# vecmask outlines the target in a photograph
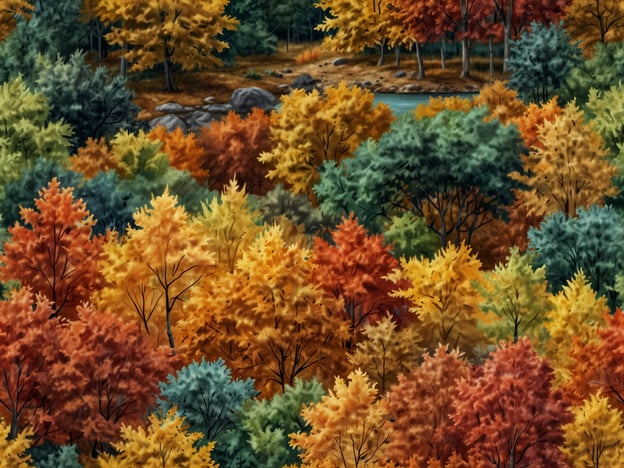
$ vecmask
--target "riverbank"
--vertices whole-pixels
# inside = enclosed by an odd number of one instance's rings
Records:
[[[211,98],[217,103],[228,102],[234,90],[243,87],[257,86],[279,96],[290,91],[288,87],[298,75],[308,74],[324,87],[334,86],[344,80],[349,84],[358,84],[378,93],[403,93],[426,94],[475,92],[490,81],[488,59],[480,57],[473,57],[471,78],[460,80],[460,58],[447,59],[446,68],[442,70],[438,56],[425,58],[425,79],[419,80],[417,76],[417,64],[413,54],[403,54],[400,66],[395,64],[393,54],[389,54],[384,65],[376,67],[377,57],[373,55],[344,55],[322,50],[319,58],[307,64],[298,64],[295,59],[302,51],[318,46],[318,44],[291,44],[287,52],[283,43],[277,54],[266,56],[238,57],[234,66],[211,70],[180,73],[174,76],[180,92],[168,93],[163,91],[163,77],[153,74],[128,81],[136,94],[135,102],[142,109],[139,118],[150,119],[162,114],[155,111],[156,107],[165,102],[174,101],[187,106],[201,105],[205,98]],[[500,71],[502,66],[498,59],[494,79],[507,79]],[[342,64],[334,65],[340,57]],[[115,64],[114,57],[110,63]]]

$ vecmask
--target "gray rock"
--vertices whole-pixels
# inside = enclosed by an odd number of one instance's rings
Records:
[[[307,93],[315,89],[320,89],[319,80],[313,78],[308,74],[303,74],[296,77],[294,81],[290,85],[291,89],[304,89]]]
[[[422,87],[418,85],[414,84],[409,84],[402,86],[396,91],[399,93],[411,93],[418,92],[422,91]]]
[[[210,96],[203,99],[203,103],[207,105],[213,104],[215,100],[215,98],[211,96]]]
[[[394,75],[395,78],[399,78],[406,77],[407,75],[407,73],[405,71],[401,70],[399,71],[397,71]]]
[[[216,115],[208,112],[197,110],[183,117],[186,122],[189,129],[194,131],[198,130],[202,127],[209,126],[211,122],[215,120],[219,120],[221,116]]]
[[[149,121],[150,128],[154,128],[157,126],[161,125],[165,127],[167,131],[172,131],[177,128],[181,128],[185,132],[189,130],[187,123],[182,119],[176,115],[172,114],[168,114],[161,117],[155,118]]]
[[[283,74],[288,74],[292,73],[292,69],[288,68],[284,68],[286,69],[282,69],[281,72]]]
[[[249,87],[247,88],[240,88],[235,90],[232,95],[230,101],[233,110],[238,113],[244,114],[248,114],[252,108],[257,107],[267,111],[273,109],[278,102],[277,98],[270,92],[258,87]]]
[[[206,105],[202,107],[202,110],[214,114],[226,114],[232,110],[232,106],[230,103],[220,104],[216,103],[214,104]]]
[[[187,107],[175,102],[168,102],[160,105],[155,108],[156,111],[166,114],[182,112],[191,110],[194,108]]]
[[[343,57],[339,57],[339,58],[334,59],[332,63],[335,66],[339,66],[347,64],[349,61],[348,59]]]

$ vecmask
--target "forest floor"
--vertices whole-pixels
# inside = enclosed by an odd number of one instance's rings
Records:
[[[142,109],[139,118],[148,119],[159,115],[154,108],[162,103],[174,101],[184,105],[195,106],[203,105],[203,98],[213,97],[215,102],[228,102],[234,90],[241,87],[258,86],[279,96],[288,91],[279,85],[289,85],[298,76],[305,73],[318,80],[323,87],[335,85],[344,80],[347,84],[369,82],[371,91],[384,92],[410,85],[416,92],[427,93],[473,91],[490,82],[488,58],[474,56],[471,60],[471,78],[460,79],[460,57],[447,60],[446,69],[441,69],[439,57],[425,57],[426,78],[422,80],[417,80],[417,63],[414,54],[402,53],[400,66],[396,66],[394,53],[387,53],[385,65],[377,66],[377,55],[343,54],[322,50],[318,59],[306,64],[297,64],[296,57],[304,50],[318,47],[319,43],[307,44],[290,44],[287,51],[285,44],[281,44],[276,55],[237,57],[235,66],[192,72],[179,72],[173,76],[179,91],[172,94],[164,91],[164,77],[155,73],[144,73],[135,77],[129,76],[129,85],[136,93],[135,103]],[[502,61],[497,59],[494,79],[506,79],[501,72]],[[331,63],[340,56],[349,59],[345,65],[335,66]],[[113,56],[107,60],[107,66],[118,68],[118,59]],[[406,71],[406,77],[395,77],[397,71]],[[269,71],[279,72],[282,76],[270,76]]]

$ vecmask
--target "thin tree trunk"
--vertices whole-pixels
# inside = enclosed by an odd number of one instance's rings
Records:
[[[127,51],[127,45],[124,44],[122,48],[122,52],[120,64],[120,75],[124,78],[126,78],[128,70],[128,65],[127,60],[125,56],[125,54]]]
[[[174,92],[178,91],[173,81],[173,65],[170,60],[166,59],[164,63],[165,81],[165,88],[167,92]]]
[[[400,45],[396,45],[395,48],[395,64],[398,68],[400,66],[401,60],[401,49]]]
[[[387,43],[387,38],[383,38],[381,43],[379,47],[380,51],[380,54],[379,59],[377,63],[377,66],[381,66],[384,64],[385,60],[385,51]]]
[[[424,64],[421,51],[420,45],[417,41],[417,43],[415,43],[415,48],[416,56],[418,67],[418,79],[421,80],[425,78],[425,73]]]
[[[470,42],[468,38],[463,38],[461,42],[462,44],[462,68],[460,78],[464,79],[470,77]]]
[[[446,69],[446,59],[445,44],[444,35],[441,35],[440,40],[440,51],[441,65],[441,69],[444,70]]]
[[[494,82],[494,52],[493,35],[489,35],[489,69],[490,82]]]
[[[507,62],[509,58],[510,54],[510,48],[512,25],[514,0],[508,0],[508,7],[504,21],[504,54],[503,71],[504,73],[509,71]]]

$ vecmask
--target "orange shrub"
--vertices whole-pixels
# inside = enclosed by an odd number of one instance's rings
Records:
[[[315,48],[305,50],[296,56],[296,63],[300,65],[310,63],[319,59],[320,57],[321,49],[318,47],[313,47]]]

